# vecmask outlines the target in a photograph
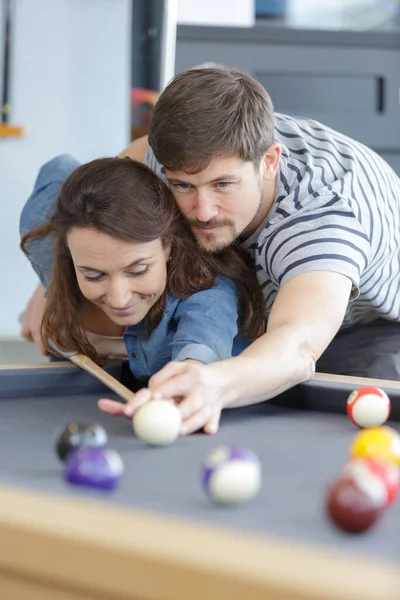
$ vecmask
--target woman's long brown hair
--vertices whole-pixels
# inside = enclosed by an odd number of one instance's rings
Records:
[[[168,264],[167,290],[146,315],[146,323],[151,328],[156,326],[162,317],[166,296],[169,290],[178,298],[185,298],[196,292],[213,287],[217,274],[225,275],[235,282],[239,295],[239,331],[252,340],[265,331],[263,297],[247,255],[238,247],[232,246],[216,254],[205,253],[198,246],[168,187],[145,165],[127,158],[101,158],[81,166],[64,182],[50,222],[26,234],[21,241],[21,249],[29,255],[29,245],[49,235],[55,236],[56,243],[53,272],[48,293],[48,300],[42,323],[42,337],[47,350],[51,352],[46,340],[50,339],[62,350],[80,352],[96,360],[102,360],[88,340],[80,323],[80,313],[84,299],[77,282],[74,266],[67,242],[67,234],[74,227],[94,229],[113,237],[133,243],[144,243],[160,239],[164,247],[171,244],[171,258]]]

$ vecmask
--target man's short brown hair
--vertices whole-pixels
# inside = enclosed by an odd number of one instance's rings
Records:
[[[178,75],[172,80],[159,97],[152,115],[149,131],[149,143],[157,160],[169,170],[182,170],[193,173],[202,171],[215,156],[238,156],[244,160],[259,164],[262,156],[274,139],[274,115],[272,102],[268,94],[261,84],[251,76],[231,68],[195,68]]]

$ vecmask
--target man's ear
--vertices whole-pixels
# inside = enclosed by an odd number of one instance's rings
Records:
[[[278,143],[274,143],[269,146],[264,154],[262,159],[263,171],[263,179],[268,180],[272,180],[276,177],[282,152],[282,146]]]

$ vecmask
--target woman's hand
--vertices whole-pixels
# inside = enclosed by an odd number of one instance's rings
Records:
[[[41,284],[38,285],[29,301],[27,305],[22,319],[20,335],[27,341],[35,343],[43,356],[48,355],[41,336],[41,326],[47,302],[45,295],[45,287]]]

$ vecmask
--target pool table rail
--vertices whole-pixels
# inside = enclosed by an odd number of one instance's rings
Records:
[[[194,524],[177,518],[161,517],[155,513],[118,508],[88,500],[72,499],[4,486],[0,488],[0,596],[9,600],[70,600],[188,600],[202,600],[214,598],[221,600],[374,600],[400,600],[400,571],[397,564],[382,563],[353,555],[241,533],[222,528]],[[4,590],[12,591],[6,597]]]

